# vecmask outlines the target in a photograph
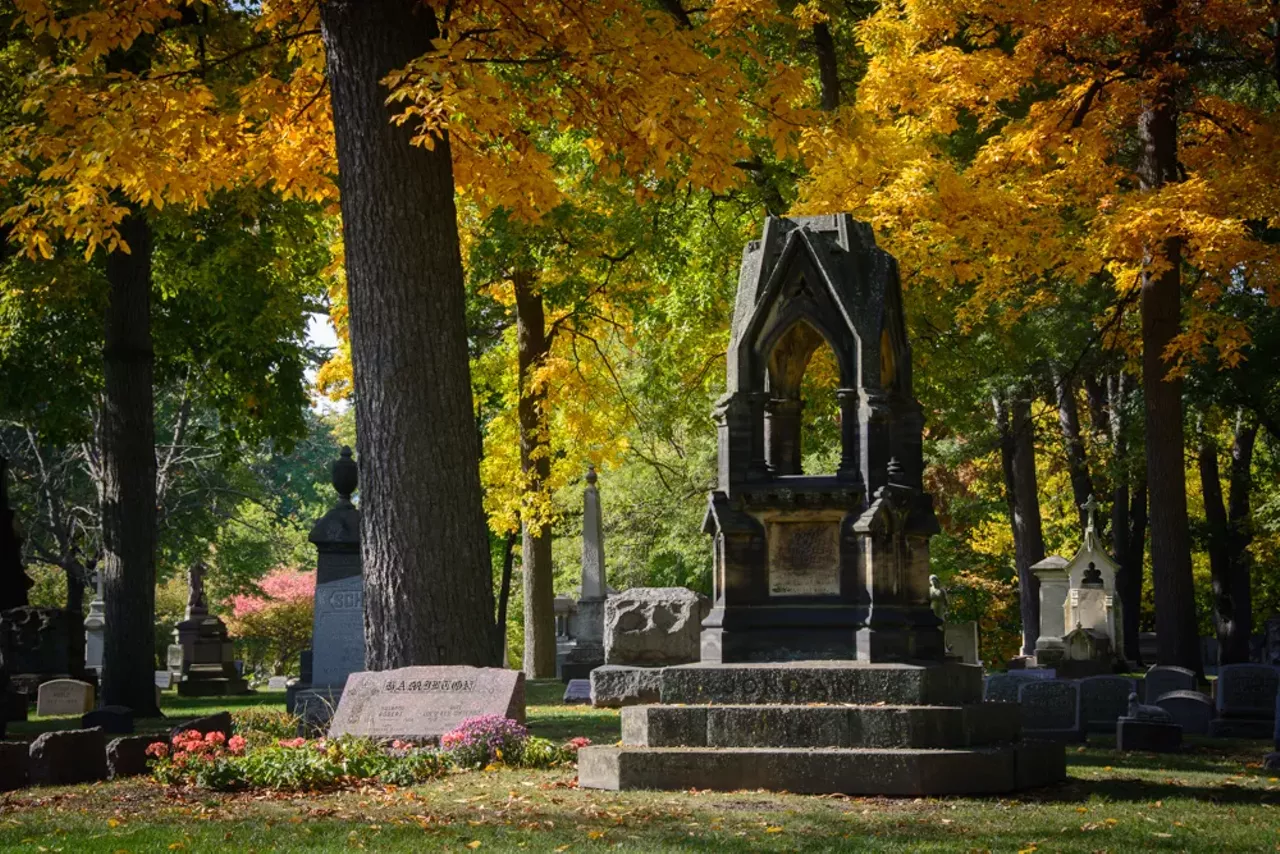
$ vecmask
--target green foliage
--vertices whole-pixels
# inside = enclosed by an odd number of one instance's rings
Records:
[[[276,708],[263,706],[243,708],[232,711],[232,716],[235,732],[244,738],[249,749],[265,746],[296,737],[300,720],[286,711]]]

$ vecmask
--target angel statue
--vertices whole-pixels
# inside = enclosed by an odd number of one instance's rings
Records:
[[[930,574],[929,579],[930,588],[929,593],[930,606],[933,612],[941,622],[946,622],[949,614],[949,603],[947,591],[941,586],[939,577],[935,574]]]

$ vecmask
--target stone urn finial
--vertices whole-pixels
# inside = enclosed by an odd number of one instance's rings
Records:
[[[340,458],[333,463],[331,469],[332,483],[342,502],[350,502],[351,497],[358,485],[358,467],[352,456],[352,449],[348,446],[342,446],[340,453]]]
[[[594,464],[589,464],[586,476],[586,481],[588,485],[593,486],[597,483],[598,477]]]

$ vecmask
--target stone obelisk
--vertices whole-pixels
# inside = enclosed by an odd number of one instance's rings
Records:
[[[591,671],[604,663],[604,626],[606,591],[601,502],[597,485],[598,477],[594,466],[589,466],[584,493],[583,536],[582,542],[581,591],[576,613],[570,618],[574,644],[561,663],[561,678],[566,681],[587,678]]]

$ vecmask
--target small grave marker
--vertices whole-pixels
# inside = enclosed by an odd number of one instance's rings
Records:
[[[90,683],[69,679],[57,679],[42,683],[38,688],[37,701],[37,716],[59,716],[82,715],[94,708],[94,689]]]
[[[1196,678],[1194,672],[1185,668],[1174,666],[1156,666],[1148,670],[1144,679],[1146,702],[1150,704],[1155,704],[1159,697],[1167,693],[1178,691],[1196,691]]]
[[[1114,732],[1116,723],[1120,717],[1127,714],[1129,707],[1129,694],[1136,692],[1136,684],[1133,679],[1117,676],[1103,675],[1082,679],[1079,683],[1079,701],[1081,725],[1089,732]]]
[[[563,698],[563,702],[567,704],[591,704],[591,682],[589,678],[587,679],[574,679],[570,680],[566,688]]]
[[[346,734],[382,738],[427,739],[437,737],[457,727],[464,719],[484,715],[500,715],[523,722],[525,709],[523,673],[499,668],[458,667],[412,667],[380,672],[359,672],[350,675],[330,727],[330,736]]]
[[[275,691],[282,691],[286,690],[288,682],[288,677],[284,676],[272,676],[268,682],[268,690]]]

